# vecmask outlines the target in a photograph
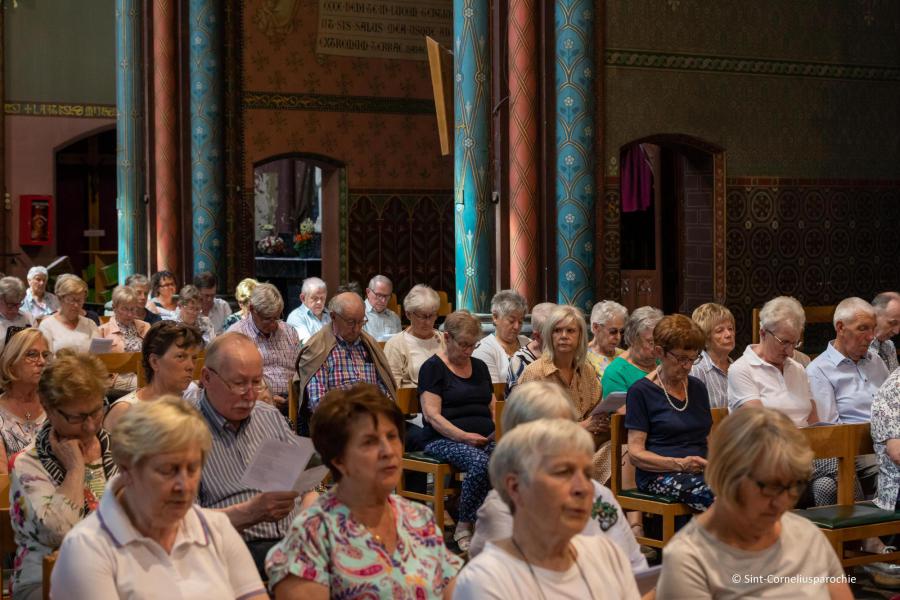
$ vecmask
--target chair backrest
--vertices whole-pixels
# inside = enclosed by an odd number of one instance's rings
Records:
[[[299,410],[299,402],[297,390],[299,384],[296,375],[289,385],[288,400],[288,417],[290,421],[296,427]]]
[[[397,403],[398,407],[404,415],[411,415],[420,412],[419,398],[418,395],[417,388],[408,387],[406,388],[399,388],[397,391]]]
[[[448,294],[442,290],[437,291],[440,301],[439,307],[437,312],[438,316],[446,316],[453,312],[453,307],[448,298]]]
[[[505,400],[506,383],[493,383],[493,394],[497,400]]]
[[[96,355],[104,364],[109,372],[117,374],[137,373],[137,385],[139,388],[146,385],[146,376],[143,368],[142,359],[142,354],[139,352],[131,353],[106,353]]]
[[[194,367],[193,374],[193,378],[196,382],[200,380],[201,373],[203,368],[205,364],[205,352],[200,352],[197,357]]]
[[[400,317],[402,318],[402,314],[401,307],[398,303],[398,301],[396,293],[392,293],[390,298],[387,303],[386,308],[396,313]]]
[[[497,399],[494,406],[494,415],[493,415],[495,431],[495,441],[499,443],[502,433],[502,418],[505,406],[505,400]]]
[[[109,322],[111,318],[111,316],[105,315],[101,315],[99,316],[100,324],[105,324]]]
[[[838,462],[838,491],[837,500],[839,505],[852,505],[855,501],[855,456],[873,453],[870,429],[870,423],[859,423],[803,428],[802,431],[814,453],[816,458],[836,458]]]

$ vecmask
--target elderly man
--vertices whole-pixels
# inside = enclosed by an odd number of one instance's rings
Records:
[[[541,332],[547,317],[558,304],[546,302],[533,306],[531,314],[531,324],[532,330],[531,341],[514,353],[509,362],[507,381],[504,395],[508,396],[517,384],[519,378],[526,367],[541,356],[543,343]]]
[[[295,373],[295,366],[300,343],[296,331],[280,319],[284,304],[280,293],[274,285],[266,283],[260,283],[253,289],[248,304],[250,318],[242,319],[230,327],[228,331],[240,333],[246,336],[257,345],[263,361],[263,376],[276,405],[286,412],[289,387]]]
[[[241,482],[245,469],[263,442],[272,439],[299,445],[299,440],[277,409],[257,399],[264,386],[262,357],[251,339],[232,331],[216,338],[207,348],[205,364],[201,374],[203,389],[196,403],[212,434],[212,445],[203,467],[198,499],[202,507],[221,509],[244,539],[260,572],[264,573],[263,564],[269,548],[285,536],[296,513],[316,500],[315,492],[307,492],[300,505],[296,505],[297,491],[262,492],[244,487]]]
[[[367,321],[364,330],[378,341],[386,340],[401,330],[401,324],[399,316],[392,310],[387,310],[387,304],[391,297],[393,289],[392,281],[383,275],[375,275],[369,282],[366,292],[365,310]]]
[[[194,276],[193,281],[194,286],[197,287],[200,293],[200,306],[202,315],[208,317],[212,323],[216,335],[221,334],[224,330],[224,324],[226,319],[232,312],[231,307],[228,302],[216,296],[218,282],[216,276],[210,272],[204,272]]]
[[[872,305],[875,310],[876,317],[875,338],[872,342],[872,349],[876,351],[885,363],[889,372],[893,372],[898,366],[897,352],[892,338],[900,333],[900,295],[896,292],[884,292],[877,295],[872,301]]]
[[[355,293],[347,292],[336,295],[330,302],[329,307],[332,318],[331,327],[324,327],[309,339],[300,352],[297,362],[298,389],[302,391],[302,409],[298,424],[302,432],[307,417],[316,409],[320,401],[329,390],[348,388],[361,381],[376,384],[384,394],[396,400],[396,387],[389,363],[375,339],[362,330],[366,322],[364,302]]]
[[[301,343],[305,343],[326,324],[330,322],[329,314],[324,311],[327,294],[327,285],[323,280],[317,277],[310,277],[303,281],[300,295],[301,305],[295,309],[288,315],[287,324],[295,328]]]
[[[20,331],[33,325],[33,317],[21,310],[22,304],[26,294],[25,286],[21,280],[15,277],[3,277],[0,281],[0,353],[11,337]]]

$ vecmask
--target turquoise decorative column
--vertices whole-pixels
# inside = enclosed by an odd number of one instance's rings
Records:
[[[222,257],[224,222],[224,185],[222,95],[223,78],[221,35],[222,20],[219,0],[190,0],[189,7],[190,32],[191,144],[192,217],[193,237],[193,273],[211,271],[224,281],[225,273]]]
[[[594,198],[596,187],[593,163],[594,148],[593,51],[593,0],[556,0],[555,16],[556,30],[556,103],[557,121],[556,128],[557,150],[556,180],[558,287],[558,302],[570,304],[589,311],[593,303],[594,233]]]
[[[454,0],[455,139],[454,144],[455,172],[454,171],[456,266],[456,308],[488,313],[493,288],[491,277],[493,233],[492,219],[493,207],[490,201],[489,159],[490,61],[488,41],[489,3],[476,0]]]
[[[142,126],[143,108],[141,44],[141,2],[137,0],[116,0],[116,63],[117,141],[117,218],[118,280],[121,285],[127,276],[133,273],[145,273],[147,269],[147,241],[145,207],[143,196],[143,145]]]

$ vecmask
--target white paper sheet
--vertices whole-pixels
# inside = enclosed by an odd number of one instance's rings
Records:
[[[90,354],[104,354],[112,352],[113,339],[109,338],[100,338],[96,337],[91,339],[89,350]]]
[[[615,412],[625,404],[626,392],[612,392],[596,406],[591,412],[591,416],[593,416]]]
[[[293,489],[298,492],[303,493],[311,490],[320,484],[329,471],[327,466],[322,465],[303,471],[296,481]]]
[[[301,437],[298,444],[289,443],[276,440],[267,440],[260,445],[253,459],[247,468],[241,480],[242,485],[250,489],[257,489],[263,492],[278,491],[293,491],[297,482],[313,454],[315,450],[310,439]]]

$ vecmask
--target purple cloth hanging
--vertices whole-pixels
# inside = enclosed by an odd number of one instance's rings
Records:
[[[621,208],[623,213],[636,212],[649,210],[652,202],[652,196],[653,174],[649,158],[640,143],[629,147],[623,155],[621,169]]]

